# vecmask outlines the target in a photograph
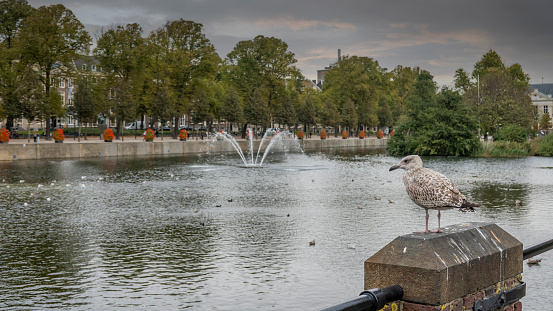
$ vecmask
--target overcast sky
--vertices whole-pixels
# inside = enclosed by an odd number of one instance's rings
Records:
[[[145,36],[170,20],[183,19],[203,24],[205,34],[215,47],[221,58],[225,58],[239,41],[250,40],[259,35],[278,38],[287,43],[290,51],[294,53],[297,60],[297,66],[308,79],[316,79],[316,71],[336,61],[338,48],[342,50],[342,55],[371,57],[379,62],[380,66],[391,70],[398,65],[413,67],[418,66],[429,71],[440,85],[451,85],[456,68],[463,68],[471,73],[475,64],[490,48],[499,53],[506,65],[521,64],[524,71],[530,75],[531,83],[553,82],[553,29],[552,25],[553,1],[539,0],[388,0],[384,1],[360,0],[84,0],[27,0],[34,7],[61,3],[71,10],[84,25],[93,37],[97,36],[99,28],[117,24],[137,23],[142,26]]]

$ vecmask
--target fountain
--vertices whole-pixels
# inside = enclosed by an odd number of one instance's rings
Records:
[[[287,130],[282,131],[273,129],[267,130],[260,141],[257,152],[254,157],[253,135],[253,131],[248,128],[246,137],[249,137],[249,160],[246,155],[238,143],[232,135],[224,131],[220,131],[215,133],[208,133],[208,142],[211,144],[221,141],[227,142],[231,144],[238,154],[243,162],[245,167],[260,167],[263,163],[267,155],[273,146],[284,141],[292,141],[295,147],[296,147],[302,152],[303,152],[296,136]],[[269,141],[264,151],[262,153],[262,148],[268,136],[272,135],[272,137]],[[261,161],[259,159],[261,155]]]

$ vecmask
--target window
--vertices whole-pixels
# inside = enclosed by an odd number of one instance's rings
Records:
[[[73,81],[70,77],[70,79],[68,79],[68,85],[70,88],[73,87]]]
[[[86,64],[83,64],[82,66],[82,70],[85,71],[86,71],[86,67],[87,69]]]
[[[548,113],[548,106],[546,106],[548,105],[544,106],[543,111],[544,113]]]
[[[96,65],[91,65],[91,71],[96,71]]]
[[[56,78],[54,77],[52,77],[50,83],[51,86],[55,87],[56,85]]]
[[[65,103],[65,93],[60,93],[62,103]]]
[[[59,87],[64,88],[65,88],[65,79],[63,78],[60,79],[60,83]]]

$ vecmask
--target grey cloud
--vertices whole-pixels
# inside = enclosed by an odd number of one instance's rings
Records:
[[[536,83],[542,76],[549,82],[553,81],[553,64],[549,56],[553,34],[549,26],[550,14],[553,4],[547,1],[489,0],[448,1],[438,0],[401,0],[379,1],[347,0],[338,1],[322,0],[275,0],[271,1],[249,0],[157,0],[63,0],[59,1],[28,1],[32,6],[61,3],[73,11],[80,20],[91,30],[111,24],[139,23],[147,34],[170,20],[182,18],[203,24],[206,35],[213,43],[221,57],[225,57],[239,40],[250,40],[257,35],[275,36],[288,43],[290,49],[300,61],[298,65],[306,77],[314,78],[316,71],[335,61],[337,48],[341,48],[344,55],[355,55],[373,57],[383,66],[391,69],[397,65],[410,66],[420,66],[435,75],[440,84],[450,84],[456,69],[462,67],[471,71],[474,64],[489,49],[495,49],[508,64],[518,62]]]

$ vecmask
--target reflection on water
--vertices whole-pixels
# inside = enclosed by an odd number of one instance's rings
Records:
[[[76,310],[174,310],[178,309],[217,310],[316,309],[354,297],[363,289],[363,261],[398,236],[422,229],[424,225],[424,212],[410,201],[403,187],[401,173],[387,171],[398,159],[385,155],[382,150],[362,150],[337,149],[324,152],[309,153],[271,154],[260,169],[240,168],[240,158],[232,155],[203,155],[199,157],[119,158],[72,161],[20,161],[0,163],[0,244],[0,308],[8,310],[41,310],[46,308]],[[496,159],[437,157],[424,159],[425,165],[447,175],[469,199],[484,205],[474,213],[443,212],[443,225],[472,221],[495,222],[528,246],[553,237],[550,189],[553,185],[553,160],[548,158]],[[545,252],[541,266],[525,267],[524,279],[528,282],[527,298],[522,301],[529,310],[537,310],[553,292],[551,281],[551,254]],[[436,227],[436,216],[431,214],[430,225]],[[307,243],[315,238],[316,247]]]

